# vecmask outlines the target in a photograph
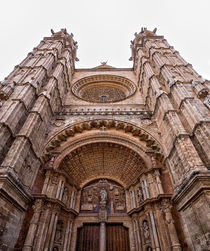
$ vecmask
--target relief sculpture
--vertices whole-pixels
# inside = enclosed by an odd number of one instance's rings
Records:
[[[119,185],[111,181],[105,180],[99,180],[83,188],[81,199],[81,204],[80,208],[81,212],[97,213],[103,204],[103,206],[107,208],[106,209],[108,213],[124,213],[126,210],[125,196],[125,192],[123,188]]]

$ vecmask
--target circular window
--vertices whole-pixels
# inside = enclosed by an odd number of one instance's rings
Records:
[[[72,92],[78,97],[82,99],[90,102],[101,103],[117,102],[125,99],[132,95],[135,91],[136,89],[134,83],[128,79],[123,77],[111,75],[95,75],[97,76],[92,76],[81,79],[74,84],[72,88]]]

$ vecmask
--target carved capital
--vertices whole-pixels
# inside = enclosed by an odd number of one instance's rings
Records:
[[[34,213],[36,213],[41,212],[43,207],[44,203],[42,199],[37,199],[32,207],[34,211]]]

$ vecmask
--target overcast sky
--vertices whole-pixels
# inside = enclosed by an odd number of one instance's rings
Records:
[[[90,68],[101,64],[100,62],[108,60],[108,64],[117,67],[132,67],[132,62],[128,61],[130,54],[130,40],[133,40],[135,32],[139,32],[142,26],[152,30],[157,27],[157,34],[162,35],[175,47],[186,60],[193,65],[195,70],[205,78],[210,79],[210,0],[119,0],[38,0],[34,1],[26,0],[1,0],[0,5],[0,80],[3,80],[13,69],[15,65],[19,64],[34,47],[37,46],[44,36],[50,36],[50,29],[53,28],[55,32],[65,27],[69,33],[73,33],[76,41],[78,41],[78,57],[80,61],[76,63],[76,68]]]

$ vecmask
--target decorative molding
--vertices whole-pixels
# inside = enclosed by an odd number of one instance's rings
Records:
[[[52,137],[48,142],[46,146],[46,152],[44,156],[43,157],[44,161],[48,161],[50,157],[52,151],[54,151],[60,146],[62,142],[67,140],[67,138],[74,137],[75,135],[76,134],[91,130],[98,129],[103,130],[101,131],[112,129],[121,130],[125,132],[126,133],[130,133],[133,137],[138,137],[140,141],[142,141],[146,142],[146,146],[148,149],[148,151],[152,151],[155,155],[156,157],[159,161],[163,161],[163,156],[161,148],[159,143],[153,136],[143,129],[129,123],[127,123],[122,121],[110,120],[106,119],[108,120],[96,119],[98,120],[92,120],[86,121],[71,125],[65,128]]]
[[[100,75],[95,75],[86,77],[79,80],[73,84],[72,89],[72,93],[77,97],[84,100],[91,102],[100,103],[117,102],[125,99],[129,97],[135,93],[136,89],[136,87],[134,83],[130,80],[124,77],[113,75],[102,74]],[[99,99],[104,96],[103,95],[108,98],[106,99]]]

